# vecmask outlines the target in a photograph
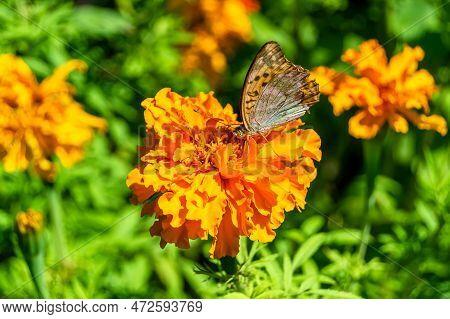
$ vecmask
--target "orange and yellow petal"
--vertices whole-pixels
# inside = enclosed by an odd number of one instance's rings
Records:
[[[321,93],[327,95],[331,95],[335,93],[338,87],[340,82],[345,75],[334,70],[330,68],[322,66],[319,66],[311,70],[311,77],[314,78],[319,85]]]
[[[379,44],[377,40],[371,39],[360,44],[359,49],[347,49],[342,56],[342,61],[346,62],[354,66],[355,73],[369,79],[374,83],[378,83],[382,75],[385,71],[387,67],[387,58],[386,53],[383,47]]]
[[[392,57],[389,62],[387,71],[384,77],[384,81],[388,81],[393,80],[403,81],[407,77],[415,72],[418,68],[418,63],[423,59],[425,54],[421,47],[417,47],[412,48],[405,44],[403,51]]]
[[[357,112],[354,116],[350,118],[349,123],[349,134],[356,138],[366,139],[370,139],[376,136],[385,122],[385,118],[380,116],[381,117],[375,117],[365,110],[360,110],[362,111]]]
[[[395,113],[388,117],[388,121],[389,125],[393,128],[395,132],[400,133],[404,133],[408,132],[408,122],[402,115]]]
[[[433,130],[437,132],[444,137],[447,133],[448,129],[446,120],[442,117],[438,115],[431,115],[429,116],[421,114],[411,110],[402,110],[403,114],[420,129],[427,130]]]

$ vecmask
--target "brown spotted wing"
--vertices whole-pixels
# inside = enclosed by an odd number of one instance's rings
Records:
[[[279,45],[275,42],[267,42],[260,50],[257,54],[247,74],[242,93],[240,107],[245,130],[243,132],[252,134],[266,131],[299,118],[304,115],[309,108],[319,100],[319,87],[317,83],[309,78],[309,71],[290,62],[284,55]]]

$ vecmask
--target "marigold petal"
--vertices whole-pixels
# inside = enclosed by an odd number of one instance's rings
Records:
[[[363,76],[369,79],[374,83],[378,83],[380,77],[385,71],[387,67],[387,60],[386,53],[383,47],[379,44],[377,40],[371,39],[360,44],[358,50],[352,49],[348,49],[342,56],[342,60],[349,63],[353,65],[355,69],[355,73]]]
[[[349,123],[349,134],[356,138],[366,139],[370,139],[374,137],[378,133],[385,121],[385,117],[375,117],[365,110],[361,110],[357,114],[350,118]]]
[[[398,114],[393,114],[388,117],[388,121],[391,127],[395,129],[393,130],[398,133],[406,133],[408,130],[408,123],[406,119],[402,116]]]
[[[235,227],[232,221],[232,213],[230,209],[226,208],[225,212],[222,218],[217,234],[213,239],[213,242],[209,252],[211,258],[222,258],[226,256],[236,256],[239,251],[239,232],[237,227]]]
[[[404,105],[408,108],[424,109],[425,113],[429,113],[429,107],[428,100],[432,95],[434,93],[438,91],[433,78],[429,72],[425,70],[419,70],[408,77],[405,81],[402,86],[398,88],[401,93],[401,97],[405,100]]]
[[[424,56],[424,52],[419,46],[412,48],[407,45],[405,45],[402,52],[399,53],[391,58],[389,63],[387,72],[386,72],[384,77],[386,82],[394,79],[402,81],[407,76],[413,74],[417,70],[418,66],[418,62],[422,60]]]
[[[331,95],[335,93],[343,76],[336,71],[332,69],[323,66],[319,66],[311,70],[311,78],[315,79],[319,85],[321,93],[327,95]]]
[[[338,91],[332,96],[329,99],[333,107],[334,114],[339,115],[354,106],[366,106],[373,115],[380,112],[378,106],[382,104],[382,98],[380,97],[380,93],[377,87],[371,82],[365,78],[358,79],[350,77],[347,77],[340,85]]]
[[[313,130],[312,129],[308,129],[306,130],[302,130],[299,139],[303,141],[302,153],[301,154],[302,156],[311,158],[317,161],[321,161],[322,153],[320,149],[321,144],[321,140],[319,135]]]
[[[150,230],[151,236],[160,236],[161,240],[160,244],[162,248],[168,243],[174,243],[177,247],[186,249],[190,247],[189,238],[187,235],[188,231],[186,226],[184,225],[180,227],[170,227],[172,216],[162,216],[154,223]]]
[[[214,155],[216,160],[215,161],[217,165],[218,169],[220,173],[223,178],[234,178],[242,174],[236,169],[234,160],[229,159],[233,153],[233,148],[231,144],[227,144],[229,145],[219,147]]]
[[[272,241],[275,237],[276,233],[274,232],[270,226],[270,217],[255,213],[252,217],[252,221],[254,225],[250,232],[250,239],[256,241],[263,242],[261,243],[266,243]]]
[[[433,130],[439,133],[440,135],[445,136],[447,133],[448,129],[446,121],[444,118],[438,115],[432,115],[428,116],[414,112],[415,111],[405,109],[401,112],[412,122],[420,129],[425,130]]]
[[[29,163],[29,161],[26,156],[26,144],[16,141],[10,145],[7,149],[6,154],[3,159],[4,168],[6,172],[12,172],[20,170],[26,169]]]

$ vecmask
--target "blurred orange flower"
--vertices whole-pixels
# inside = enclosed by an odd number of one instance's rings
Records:
[[[184,49],[182,68],[183,71],[189,73],[197,69],[201,69],[208,77],[213,84],[217,83],[221,74],[225,71],[227,63],[227,55],[233,52],[238,44],[242,42],[248,42],[251,38],[251,25],[249,17],[249,13],[259,9],[259,2],[255,0],[229,0],[225,1],[217,0],[196,0],[192,1],[180,0],[173,0],[172,4],[174,8],[178,8],[182,13],[186,21],[189,31],[194,32],[194,38],[191,44]]]
[[[25,212],[20,212],[16,217],[16,222],[19,233],[23,235],[25,234],[34,233],[41,231],[43,227],[43,214],[30,208]]]
[[[436,115],[426,115],[429,111],[428,101],[432,94],[437,91],[432,75],[427,71],[422,69],[418,70],[418,62],[424,58],[424,51],[419,47],[411,48],[406,44],[402,52],[392,57],[388,63],[384,48],[374,39],[362,43],[358,50],[350,49],[343,54],[342,60],[351,64],[358,78],[343,74],[326,67],[318,67],[312,71],[312,76],[315,77],[321,88],[321,92],[329,96],[329,100],[333,107],[334,114],[338,115],[355,106],[361,108],[349,121],[349,134],[357,138],[369,139],[374,138],[386,121],[397,132],[405,134],[408,130],[408,119],[420,129],[434,130],[445,136],[447,132],[447,124],[443,117]],[[422,110],[425,114],[419,114],[418,110]]]
[[[144,203],[142,214],[156,215],[156,221],[150,230],[152,236],[161,236],[161,246],[172,243],[181,248],[190,248],[189,240],[213,238],[209,256],[217,258],[236,255],[239,250],[239,236],[248,236],[252,241],[269,242],[275,238],[275,230],[284,222],[285,212],[296,208],[303,209],[308,188],[316,176],[315,162],[321,159],[320,138],[314,130],[297,128],[304,123],[298,120],[271,131],[265,136],[251,136],[239,137],[233,133],[232,125],[237,124],[231,105],[227,105],[223,108],[211,93],[207,94],[201,93],[196,97],[183,97],[167,89],[162,89],[155,97],[142,101],[149,142],[142,150],[139,165],[128,174],[127,186],[132,190],[134,203]],[[157,193],[161,193],[157,200],[150,203],[149,199]]]
[[[83,111],[83,107],[73,99],[74,88],[66,82],[66,78],[72,70],[84,70],[86,66],[83,61],[74,60],[70,61],[56,69],[52,76],[39,83],[26,63],[19,57],[9,54],[2,54],[0,58],[0,133],[2,137],[0,141],[0,157],[7,172],[21,171],[31,166],[44,178],[51,179],[55,172],[55,166],[51,161],[50,157],[55,154],[64,166],[69,166],[80,160],[83,156],[83,145],[93,137],[93,128],[106,129],[106,122],[102,119],[89,114]]]

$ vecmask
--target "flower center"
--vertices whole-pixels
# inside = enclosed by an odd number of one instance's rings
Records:
[[[243,140],[236,137],[230,128],[223,126],[218,126],[220,127],[208,128],[197,131],[193,130],[192,138],[195,149],[194,154],[195,159],[194,159],[192,164],[196,166],[201,171],[209,170],[218,168],[218,164],[216,162],[215,154],[217,154],[218,150],[227,145],[231,144],[233,151],[230,155],[230,160],[235,160],[242,154]]]

